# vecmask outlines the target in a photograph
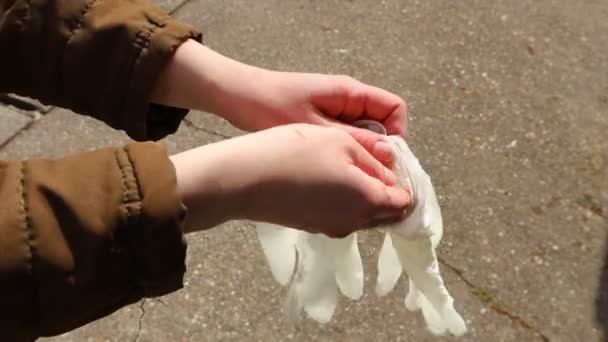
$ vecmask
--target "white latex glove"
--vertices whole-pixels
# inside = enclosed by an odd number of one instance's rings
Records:
[[[435,250],[442,237],[443,225],[439,204],[429,176],[425,172],[403,139],[395,136],[389,137],[395,149],[396,160],[394,170],[402,186],[409,188],[414,200],[404,221],[381,228],[387,233],[378,260],[378,274],[376,292],[380,297],[389,293],[394,287],[401,273],[401,267],[405,270],[409,278],[409,291],[405,300],[406,307],[412,311],[421,309],[428,328],[434,335],[442,335],[447,332],[459,336],[466,332],[466,326],[463,320],[453,307],[453,299],[445,286],[439,270],[439,266]]]
[[[355,300],[361,297],[363,290],[363,269],[357,243],[357,237],[356,232],[342,239],[333,239],[321,234],[312,234],[298,230],[260,222],[257,226],[257,233],[274,278],[284,287],[291,282],[285,310],[291,321],[295,321],[302,308],[312,318],[318,322],[325,323],[329,321],[333,315],[337,302],[337,287],[346,296]]]
[[[376,293],[381,296],[390,292],[395,286],[404,269],[408,275],[410,289],[405,301],[406,307],[412,311],[421,309],[428,328],[436,336],[448,332],[458,336],[466,332],[465,323],[453,307],[453,300],[443,283],[439,270],[435,249],[442,237],[443,225],[439,205],[430,179],[403,139],[398,136],[390,136],[396,155],[394,169],[400,184],[411,191],[413,202],[403,222],[377,228],[385,232],[385,239],[378,258],[378,273]],[[331,239],[322,235],[308,233],[280,226],[259,223],[256,230],[275,279],[284,286],[291,282],[287,304],[288,315],[294,319],[302,307],[312,319],[324,323],[330,320],[336,308],[337,297],[336,284],[348,298],[359,299],[363,289],[363,275],[362,264],[357,245],[356,233],[342,239]],[[383,127],[375,122],[365,121],[356,124],[382,133]]]

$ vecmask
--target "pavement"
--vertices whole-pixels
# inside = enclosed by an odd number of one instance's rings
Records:
[[[603,332],[608,332],[608,30],[608,2],[603,0],[437,1],[391,0],[265,1],[171,0],[162,2],[162,7],[204,31],[207,45],[231,57],[252,64],[275,69],[347,74],[402,95],[410,106],[410,144],[433,180],[442,206],[446,231],[439,253],[447,285],[471,330],[461,341],[606,341]],[[360,244],[368,275],[365,296],[358,302],[342,300],[333,321],[322,326],[307,319],[294,326],[287,324],[280,309],[286,293],[271,278],[250,222],[231,222],[206,232],[189,236],[188,272],[184,289],[164,297],[142,301],[70,333],[41,341],[365,341],[446,341],[454,338],[433,338],[425,329],[420,315],[404,309],[405,279],[389,296],[377,299],[371,290],[375,276],[374,258],[381,243],[379,234],[363,232]],[[60,108],[49,108],[25,99],[4,99],[0,111],[0,158],[56,157],[129,141],[124,134]],[[173,152],[242,134],[222,120],[205,113],[192,112],[176,134],[165,140]]]

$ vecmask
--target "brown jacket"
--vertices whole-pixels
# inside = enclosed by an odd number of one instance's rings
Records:
[[[0,161],[0,341],[29,341],[41,336],[55,335],[78,327],[147,296],[158,296],[181,288],[185,266],[185,244],[182,231],[185,208],[177,196],[175,171],[163,146],[153,142],[136,142],[120,148],[108,148],[56,160]],[[44,103],[67,108],[102,120],[114,128],[125,130],[135,140],[157,140],[176,130],[187,111],[150,104],[148,100],[151,89],[162,68],[179,45],[190,37],[201,41],[201,34],[189,26],[177,22],[145,0],[120,1],[116,0],[0,0],[0,93],[14,93],[38,99]]]

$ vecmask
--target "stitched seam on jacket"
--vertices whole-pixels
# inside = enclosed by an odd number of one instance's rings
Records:
[[[27,162],[23,161],[20,164],[19,178],[20,212],[24,231],[25,231],[29,253],[28,270],[32,278],[33,290],[33,300],[36,305],[36,324],[39,325],[40,309],[37,305],[39,301],[39,295],[34,274],[34,263],[35,249],[33,246],[34,237],[29,210],[27,203],[27,192],[25,189],[25,178],[27,167]]]
[[[114,154],[117,167],[119,170],[121,175],[121,179],[122,197],[122,203],[125,204],[128,202],[127,195],[127,189],[124,171],[121,165],[119,156],[119,152],[117,149]],[[130,215],[128,211],[127,212],[127,216],[129,216]]]
[[[15,2],[6,10],[10,11],[15,11],[17,16],[16,24],[20,25],[21,30],[30,20],[31,18],[31,0],[20,3]],[[21,7],[18,6],[23,6]],[[5,18],[0,18],[3,19]]]
[[[138,182],[135,173],[132,161],[128,153],[125,148],[123,149],[117,149],[115,152],[115,158],[119,169],[121,173],[121,184],[123,193],[123,197],[122,202],[127,212],[127,222],[132,223],[131,219],[138,217],[141,211],[141,195]],[[131,173],[135,181],[138,198],[132,199],[129,198],[129,190],[128,173]],[[120,156],[123,152],[126,155],[128,164],[126,165],[122,162]],[[135,206],[129,205],[131,204],[135,204]],[[131,170],[127,170],[128,167]]]
[[[131,155],[128,149],[128,147],[124,146],[123,150],[125,153],[129,162],[135,183],[139,200],[140,206],[140,210],[141,212],[141,207],[143,203],[143,195],[139,181],[139,177],[138,177],[136,168]]]
[[[127,152],[127,160],[129,164],[125,165],[120,156],[127,151],[124,149],[115,149],[115,157],[118,168],[121,174],[121,183],[123,194],[123,200],[122,198],[123,207],[126,211],[127,216],[124,221],[126,230],[131,229],[135,224],[141,210],[141,202],[140,198],[133,200],[129,198],[129,187],[127,177],[127,167],[132,167],[132,162]],[[139,273],[137,269],[137,261],[134,253],[129,253],[130,258],[129,267],[132,271],[130,274],[130,280],[135,292],[139,292],[141,288],[139,278]],[[127,245],[129,250],[134,250],[135,246],[133,246],[129,238],[127,238]],[[132,203],[136,203],[135,214],[133,211]],[[128,237],[130,235],[128,231],[126,231]]]
[[[144,52],[148,50],[150,44],[151,38],[161,27],[158,23],[151,21],[147,22],[151,25],[145,31],[141,31],[137,34],[136,38],[136,42],[139,47],[140,45],[140,50],[133,65],[133,69],[139,64]]]
[[[69,43],[75,34],[75,32],[79,30],[82,26],[83,21],[85,16],[90,10],[97,1],[98,0],[88,0],[84,7],[81,11],[80,15],[75,19],[75,23],[73,27],[70,27],[70,33],[66,42],[66,46],[70,44]]]
[[[131,75],[127,94],[133,94],[135,87],[136,89],[138,84],[134,78],[137,68],[144,54],[149,48],[151,38],[161,27],[156,23],[148,21],[150,23],[150,27],[138,33],[135,38],[134,45],[139,48],[137,55],[130,68],[129,76]],[[123,100],[122,107],[125,108],[128,99],[127,95]],[[146,131],[147,129],[147,121],[146,123]]]

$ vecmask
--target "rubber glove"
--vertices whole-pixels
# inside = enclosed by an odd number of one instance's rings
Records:
[[[466,333],[466,325],[453,306],[453,300],[444,284],[440,274],[435,250],[443,235],[443,226],[439,204],[430,179],[403,139],[398,136],[386,137],[392,143],[396,157],[393,169],[398,177],[400,185],[410,190],[413,200],[404,220],[398,223],[377,228],[386,234],[378,259],[378,273],[376,293],[382,297],[394,288],[404,269],[409,276],[409,290],[404,303],[409,310],[421,310],[428,328],[434,335],[442,335],[448,332],[458,336]],[[321,323],[328,322],[336,309],[338,287],[345,296],[355,300],[361,297],[363,289],[363,272],[361,258],[358,250],[356,232],[343,239],[334,239],[321,235],[308,233],[289,228],[259,222],[255,228],[275,279],[282,285],[290,285],[286,309],[289,318],[296,320],[302,308],[312,318]],[[381,133],[386,133],[382,125],[374,121],[364,120],[354,124]]]
[[[462,318],[454,308],[453,301],[442,279],[436,254],[436,249],[442,237],[443,225],[439,203],[430,179],[402,137],[390,136],[396,157],[394,168],[400,185],[409,189],[414,199],[404,221],[380,228],[385,232],[385,238],[378,259],[378,272],[376,292],[379,296],[385,295],[393,289],[404,269],[409,278],[409,291],[405,300],[406,307],[411,311],[421,310],[428,328],[434,335],[442,335],[448,332],[459,337],[466,332],[466,326]]]
[[[363,292],[363,266],[357,243],[357,234],[353,233],[343,239],[333,239],[321,234],[312,234],[289,228],[266,223],[257,223],[256,228],[258,237],[274,278],[283,286],[290,285],[285,310],[290,321],[296,321],[302,309],[313,319],[321,323],[325,323],[331,320],[337,304],[337,287],[346,296],[355,300],[360,298]]]

